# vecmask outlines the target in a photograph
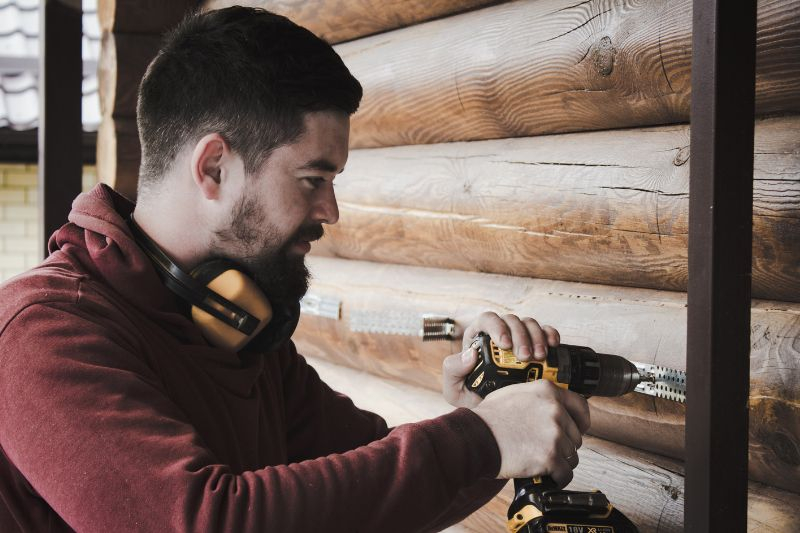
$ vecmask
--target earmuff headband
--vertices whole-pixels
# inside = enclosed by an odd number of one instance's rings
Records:
[[[244,334],[248,336],[255,332],[260,323],[260,320],[232,302],[209,289],[181,270],[138,225],[132,214],[127,221],[135,239],[145,253],[153,262],[158,273],[165,285],[191,304],[199,308]]]

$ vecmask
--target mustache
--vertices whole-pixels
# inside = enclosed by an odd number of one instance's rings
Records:
[[[305,241],[312,242],[321,239],[324,235],[324,227],[320,224],[314,224],[302,227],[294,234],[296,235],[292,241]]]

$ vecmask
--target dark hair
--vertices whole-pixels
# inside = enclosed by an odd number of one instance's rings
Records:
[[[303,133],[303,114],[311,111],[340,110],[350,115],[357,110],[362,94],[362,88],[330,45],[310,32],[287,19],[264,10],[237,6],[188,16],[166,37],[165,44],[149,66],[139,88],[137,117],[142,153],[139,190],[159,181],[175,159],[177,153],[187,142],[196,141],[208,133],[219,133],[243,159],[246,173],[251,174],[258,170],[274,148],[293,141]]]

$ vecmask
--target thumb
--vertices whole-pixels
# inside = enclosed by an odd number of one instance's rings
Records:
[[[465,386],[464,379],[474,368],[477,362],[478,357],[477,352],[474,348],[468,348],[464,352],[451,355],[445,358],[443,362],[442,390],[445,400],[452,405],[459,407],[473,407],[481,401],[480,397],[476,394],[466,391]]]
[[[477,362],[477,351],[473,348],[468,348],[461,353],[457,353],[449,356],[443,361],[443,377],[446,381],[449,380],[454,384],[460,384],[463,380],[474,368]]]

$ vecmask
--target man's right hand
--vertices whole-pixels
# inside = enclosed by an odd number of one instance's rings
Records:
[[[578,465],[577,449],[582,445],[582,435],[589,429],[590,419],[588,403],[581,395],[558,387],[546,380],[511,385],[494,391],[473,409],[489,427],[496,439],[501,456],[501,463],[498,479],[523,478],[550,475],[560,488],[566,486],[573,478],[572,470]]]

